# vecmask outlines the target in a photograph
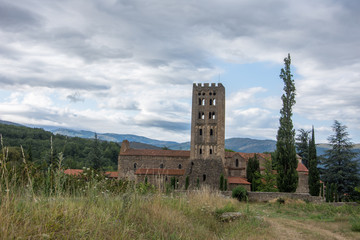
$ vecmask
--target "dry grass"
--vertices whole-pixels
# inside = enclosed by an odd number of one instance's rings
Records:
[[[34,198],[30,193],[0,195],[0,239],[360,239],[360,233],[352,231],[350,220],[360,214],[359,208],[347,206],[336,207],[326,204],[310,204],[298,202],[293,202],[286,204],[270,203],[266,204],[242,203],[234,199],[225,197],[217,193],[205,188],[198,191],[179,194],[173,193],[167,195],[159,192],[144,194],[140,194],[133,190],[120,194],[108,194],[94,191],[90,194],[85,194],[81,196],[61,195],[50,197],[41,195]],[[229,223],[220,222],[215,213],[225,209],[230,209],[242,212],[244,217]]]

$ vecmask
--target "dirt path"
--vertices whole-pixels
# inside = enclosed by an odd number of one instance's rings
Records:
[[[310,222],[307,224],[301,221],[297,221],[288,219],[280,218],[266,218],[265,220],[270,224],[273,229],[274,235],[279,239],[313,239],[320,240],[322,239],[327,240],[332,239],[339,240],[354,239],[352,238],[348,238],[335,231],[337,230],[332,231],[328,230],[315,225]]]

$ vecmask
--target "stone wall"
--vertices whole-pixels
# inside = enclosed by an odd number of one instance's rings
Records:
[[[248,197],[249,201],[260,202],[267,202],[267,201],[279,198],[283,198],[298,199],[305,201],[314,202],[323,202],[323,199],[320,197],[312,196],[309,194],[294,193],[274,192],[248,192]]]
[[[120,177],[128,177],[134,175],[136,169],[142,168],[153,168],[176,169],[184,169],[188,166],[189,162],[189,157],[173,157],[167,156],[169,157],[163,156],[135,156],[119,155],[118,168]],[[135,165],[136,163],[136,167],[135,169]]]
[[[312,196],[308,194],[293,193],[275,192],[249,192],[248,190],[248,200],[252,202],[267,202],[271,200],[280,198],[299,199],[305,201],[307,201],[317,203],[324,202],[324,200],[322,197]],[[226,196],[230,196],[232,195],[232,191],[223,191],[222,194]]]

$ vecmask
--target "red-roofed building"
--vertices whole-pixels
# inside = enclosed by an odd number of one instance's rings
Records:
[[[81,169],[67,169],[63,171],[65,172],[64,173],[68,175],[78,176],[84,171]]]

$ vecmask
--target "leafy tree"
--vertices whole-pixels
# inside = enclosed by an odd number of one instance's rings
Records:
[[[257,156],[255,153],[254,157],[249,158],[246,171],[248,183],[249,181],[251,184],[251,191],[257,191],[257,188],[259,184],[257,180],[258,178],[259,180],[260,169],[259,162],[257,158]]]
[[[309,167],[309,131],[302,129],[298,129],[299,133],[296,138],[296,146],[297,154],[302,158],[302,162],[308,169]]]
[[[317,167],[317,162],[318,162],[317,158],[314,131],[314,127],[312,127],[312,136],[309,142],[309,176],[308,180],[309,190],[310,195],[315,196],[319,196],[320,190],[320,178],[319,171]]]
[[[337,184],[339,196],[340,200],[344,200],[345,194],[353,195],[354,188],[358,185],[359,181],[358,170],[359,169],[358,162],[354,159],[358,153],[352,152],[353,144],[348,136],[347,127],[336,120],[335,119],[333,126],[332,127],[335,135],[331,135],[328,139],[332,147],[331,149],[326,151],[325,158],[323,159],[323,163],[325,170],[322,177],[326,182],[330,183]]]
[[[277,135],[277,141],[275,155],[276,162],[277,168],[277,186],[280,192],[295,192],[298,184],[298,174],[296,170],[297,166],[296,152],[295,145],[295,130],[293,129],[292,116],[292,106],[296,103],[295,98],[295,84],[292,78],[293,76],[290,69],[291,61],[290,54],[288,54],[288,57],[284,59],[285,67],[281,69],[280,77],[283,81],[285,86],[284,87],[285,92],[282,96],[283,107],[280,111],[280,124]]]
[[[259,177],[260,176],[257,181],[258,181],[258,189],[256,190],[263,192],[277,192],[278,190],[276,187],[276,176],[272,171],[272,163],[269,159],[268,161],[265,161],[264,168],[264,173],[260,175],[259,173]]]

